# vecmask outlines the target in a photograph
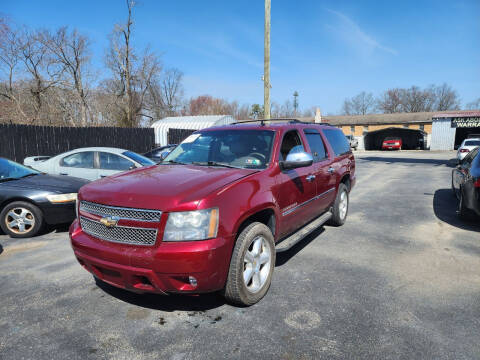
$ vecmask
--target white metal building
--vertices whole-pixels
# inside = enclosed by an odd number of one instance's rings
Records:
[[[457,111],[459,112],[441,113],[437,114],[432,117],[432,127],[431,150],[452,150],[459,146],[465,138],[473,136],[480,136],[480,111]]]
[[[158,146],[164,146],[168,144],[168,133],[170,129],[181,129],[198,130],[210,127],[230,124],[236,121],[231,115],[203,115],[201,116],[191,116],[169,117],[156,121],[152,124],[152,128],[154,128],[155,136],[155,141]]]

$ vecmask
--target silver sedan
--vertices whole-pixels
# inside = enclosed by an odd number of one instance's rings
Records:
[[[23,161],[25,165],[45,173],[51,174],[72,176],[89,180],[93,180],[112,175],[116,173],[133,169],[144,166],[156,165],[153,161],[139,154],[123,149],[104,147],[90,147],[77,149],[51,157],[43,156],[28,157]]]

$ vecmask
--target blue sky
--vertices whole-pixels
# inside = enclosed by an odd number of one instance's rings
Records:
[[[271,59],[272,100],[280,103],[292,98],[293,91],[298,91],[301,109],[319,105],[324,113],[335,113],[339,111],[344,98],[353,96],[363,90],[377,94],[390,87],[426,86],[446,82],[458,91],[463,105],[480,97],[480,1],[405,0],[401,1],[312,1],[272,0]],[[148,45],[161,55],[166,67],[174,66],[185,72],[184,86],[187,97],[206,94],[246,103],[263,103],[263,34],[264,6],[262,0],[223,1],[164,1],[142,0],[136,9],[135,42],[140,47]],[[115,23],[125,21],[126,7],[123,0],[44,1],[1,0],[0,11],[15,22],[32,27],[53,28],[63,25],[78,29],[92,39],[95,64],[100,69],[108,42],[107,37]]]

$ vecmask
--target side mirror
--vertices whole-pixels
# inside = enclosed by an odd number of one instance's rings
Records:
[[[132,166],[130,166],[129,170],[133,170],[138,168],[137,167],[134,163]]]
[[[304,152],[297,152],[299,153],[288,154],[286,160],[279,163],[281,169],[284,170],[292,169],[309,166],[313,164],[313,158],[311,154]]]

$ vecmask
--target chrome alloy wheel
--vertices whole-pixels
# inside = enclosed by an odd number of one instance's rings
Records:
[[[261,290],[266,282],[269,276],[271,265],[271,250],[267,241],[262,235],[255,237],[246,251],[244,257],[244,264],[243,277],[244,283],[249,292],[255,293]]]
[[[342,192],[340,195],[339,210],[339,214],[341,220],[345,219],[347,213],[348,207],[348,196],[346,191],[342,191]]]
[[[14,208],[9,211],[6,215],[5,223],[8,229],[14,233],[19,234],[26,234],[34,228],[35,224],[35,218],[32,212],[26,208],[18,207],[19,208]]]

